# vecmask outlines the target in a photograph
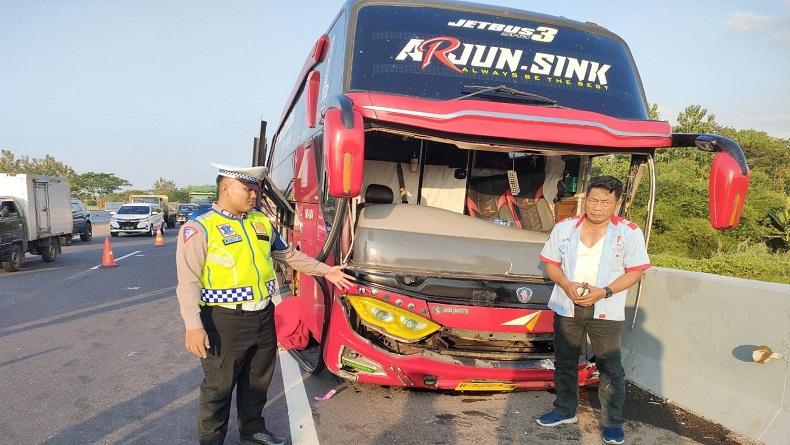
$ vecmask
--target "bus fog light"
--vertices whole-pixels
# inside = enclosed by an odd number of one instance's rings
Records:
[[[354,370],[373,374],[384,375],[385,373],[382,367],[378,363],[363,356],[352,349],[344,346],[340,358],[341,366],[354,369]]]

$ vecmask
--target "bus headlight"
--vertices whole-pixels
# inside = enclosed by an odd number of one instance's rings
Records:
[[[352,295],[348,295],[348,299],[364,324],[384,334],[408,343],[412,343],[420,340],[440,329],[441,326],[426,318],[377,299]]]

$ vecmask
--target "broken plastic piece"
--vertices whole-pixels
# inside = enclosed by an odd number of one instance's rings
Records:
[[[323,400],[327,400],[329,399],[336,394],[336,390],[333,389],[333,390],[328,391],[325,396],[321,397],[315,397],[313,398],[317,401]]]

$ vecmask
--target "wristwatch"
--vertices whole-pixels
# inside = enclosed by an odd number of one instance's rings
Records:
[[[613,292],[609,287],[604,287],[604,289],[606,293],[605,298],[608,298],[612,296]]]

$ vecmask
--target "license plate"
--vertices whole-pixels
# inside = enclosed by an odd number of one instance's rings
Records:
[[[504,383],[498,382],[461,382],[456,386],[455,390],[462,391],[510,391],[514,390],[518,386],[515,384]]]

